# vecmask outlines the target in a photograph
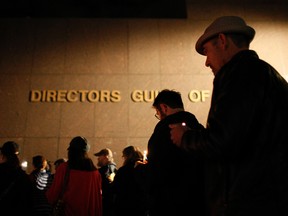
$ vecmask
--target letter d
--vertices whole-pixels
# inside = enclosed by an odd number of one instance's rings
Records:
[[[37,90],[32,90],[30,93],[30,101],[33,102],[40,102],[41,100],[41,94],[42,96],[41,91]]]

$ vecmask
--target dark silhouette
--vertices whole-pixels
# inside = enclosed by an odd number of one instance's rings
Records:
[[[122,166],[118,169],[113,182],[113,191],[115,195],[115,216],[147,216],[147,197],[143,186],[141,181],[139,181],[139,175],[138,171],[135,167],[136,162],[144,158],[139,149],[133,146],[129,146],[124,148],[122,152],[124,161]]]
[[[4,143],[0,150],[0,208],[1,216],[22,215],[31,215],[32,205],[32,184],[30,180],[28,175],[22,170],[18,156],[19,152],[19,145],[13,141],[9,141]]]
[[[114,177],[117,171],[117,167],[115,161],[114,163],[113,155],[112,151],[108,148],[105,148],[98,152],[94,154],[94,155],[98,157],[98,161],[97,166],[100,167],[99,170],[100,173],[102,178],[102,192],[103,212],[103,216],[113,216],[114,214],[113,194],[112,189],[112,183],[114,179]]]
[[[205,214],[204,185],[204,163],[196,158],[192,157],[184,151],[173,144],[170,138],[170,131],[169,124],[185,124],[192,128],[198,129],[203,127],[198,122],[194,115],[185,111],[180,92],[165,89],[158,94],[154,101],[153,106],[156,111],[156,117],[160,120],[156,126],[153,133],[150,138],[148,144],[148,173],[149,209],[149,216],[164,216],[185,215],[189,214],[193,215],[202,216]]]
[[[54,163],[55,173],[57,169],[60,164],[67,161],[65,158],[61,158],[57,159]]]
[[[213,84],[213,95],[206,128],[197,130],[171,125],[171,137],[175,144],[189,152],[193,156],[197,155],[205,159],[209,164],[207,171],[207,184],[210,215],[238,216],[243,215],[247,216],[286,215],[288,211],[288,138],[287,128],[288,116],[288,85],[284,78],[270,65],[259,58],[255,51],[249,50],[249,46],[255,35],[255,30],[246,24],[242,18],[234,16],[225,16],[216,19],[205,31],[196,44],[196,52],[206,56],[205,65],[211,68],[215,76]]]

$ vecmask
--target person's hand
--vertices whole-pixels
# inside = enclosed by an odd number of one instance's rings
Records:
[[[185,123],[179,123],[177,124],[170,124],[169,126],[171,130],[170,131],[171,138],[172,142],[178,146],[179,147],[181,145],[182,137],[185,132],[191,128],[187,127]]]
[[[115,173],[114,172],[112,173],[107,177],[110,183],[114,181]]]
[[[141,161],[139,160],[135,162],[134,167],[135,168],[139,165],[147,164],[147,160]]]

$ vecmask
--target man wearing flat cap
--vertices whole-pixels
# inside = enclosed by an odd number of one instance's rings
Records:
[[[284,78],[268,63],[260,59],[255,51],[249,50],[249,46],[255,35],[255,30],[247,24],[242,18],[235,16],[226,16],[218,18],[207,27],[202,36],[197,40],[195,48],[198,53],[206,57],[205,65],[210,68],[214,74],[213,91],[211,105],[205,129],[195,130],[185,127],[171,124],[171,139],[176,145],[194,155],[204,158],[207,162],[207,176],[206,181],[207,185],[208,215],[213,216],[223,216],[288,215],[288,133],[287,129],[288,115],[288,85]]]
[[[99,170],[100,173],[102,178],[102,187],[103,207],[103,216],[111,216],[114,214],[113,201],[113,194],[111,186],[111,184],[117,171],[117,167],[115,161],[114,163],[113,155],[112,151],[108,148],[105,148],[94,154],[94,155],[98,157],[98,161],[97,166],[100,167]]]

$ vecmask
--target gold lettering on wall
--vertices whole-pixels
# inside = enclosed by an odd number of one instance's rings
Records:
[[[156,97],[157,96],[159,92],[157,90],[155,91],[151,90],[153,91],[143,90],[135,90],[131,93],[131,97],[132,101],[137,102],[153,102]]]
[[[121,96],[120,91],[116,90],[108,91],[110,90],[56,90],[31,90],[30,93],[30,102],[73,102],[89,102],[93,103],[98,102],[117,102],[121,101]]]
[[[119,102],[121,99],[120,95],[120,91],[115,90],[111,92],[111,99],[110,97],[111,101],[112,102]]]
[[[49,102],[47,103],[56,102],[67,102],[71,103],[80,102],[87,102],[91,103],[102,102],[100,103],[107,102],[121,102],[121,92],[118,90],[30,90],[30,102]],[[139,89],[131,92],[130,96],[132,101],[137,103],[142,102],[150,103],[154,101],[159,92],[158,90],[139,90]],[[210,97],[210,90],[197,90],[193,89],[188,94],[188,98],[192,103],[201,102],[205,102],[208,97]]]
[[[210,95],[210,91],[208,90],[191,90],[188,95],[189,100],[192,102],[205,102],[207,97],[211,96]]]
[[[77,91],[75,90],[70,90],[69,92],[68,90],[66,97],[68,102],[76,102],[78,100],[77,95]]]

